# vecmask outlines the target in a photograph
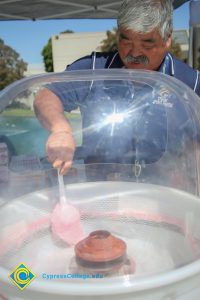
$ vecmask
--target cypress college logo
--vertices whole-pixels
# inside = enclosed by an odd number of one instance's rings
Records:
[[[36,276],[24,263],[20,263],[12,272],[9,276],[9,277],[14,284],[21,290],[24,290],[36,277]]]

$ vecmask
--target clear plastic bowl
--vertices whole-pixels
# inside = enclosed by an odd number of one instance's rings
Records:
[[[190,299],[197,300],[200,296],[200,237],[199,162],[199,118],[200,106],[199,99],[192,90],[174,78],[156,72],[121,70],[96,70],[43,75],[26,78],[11,85],[0,92],[2,134],[4,138],[1,150],[3,157],[0,199],[2,204],[0,208],[0,295],[12,299],[19,297],[26,299],[134,299],[143,300]],[[72,126],[77,146],[72,168],[65,177],[66,198],[79,209],[82,223],[86,237],[95,231],[101,231],[105,237],[108,233],[126,243],[126,250],[120,258],[123,263],[115,265],[112,260],[97,267],[95,262],[83,266],[77,262],[74,246],[69,246],[53,236],[50,216],[59,198],[56,171],[52,169],[45,155],[45,144],[48,134],[41,126],[32,112],[22,105],[32,103],[37,92],[44,87],[61,93],[68,100],[67,108],[73,112],[66,114]],[[26,264],[37,277],[21,292],[12,282],[8,276],[21,263]],[[18,111],[19,115],[28,111],[31,117],[10,116],[9,113]],[[110,246],[110,254],[114,253],[114,247]],[[82,278],[94,274],[95,278]],[[109,246],[105,242],[105,250]],[[54,278],[47,279],[48,275]]]

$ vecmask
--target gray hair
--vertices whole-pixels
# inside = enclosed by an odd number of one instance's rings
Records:
[[[141,33],[148,33],[155,29],[158,29],[164,41],[166,41],[169,35],[171,34],[173,26],[172,24],[173,12],[173,0],[125,0],[122,4],[118,14],[118,19],[117,23],[119,28],[128,29]]]

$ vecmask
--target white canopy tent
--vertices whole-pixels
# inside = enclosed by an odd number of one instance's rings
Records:
[[[122,2],[122,0],[81,0],[40,0],[0,0],[0,20],[35,20],[58,19],[104,19],[115,18]],[[174,0],[174,8],[178,7],[189,0]]]

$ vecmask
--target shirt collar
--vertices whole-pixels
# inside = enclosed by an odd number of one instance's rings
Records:
[[[123,68],[124,66],[124,65],[119,55],[118,51],[114,53],[109,63],[108,68]]]
[[[174,66],[173,59],[170,53],[167,53],[165,57],[162,62],[158,71],[165,74],[173,76],[174,74]]]
[[[167,53],[164,58],[162,62],[158,71],[165,74],[169,75],[174,76],[174,66],[173,59],[170,53]],[[108,68],[123,68],[124,66],[124,65],[119,55],[118,51],[116,52],[115,52],[109,64]]]

